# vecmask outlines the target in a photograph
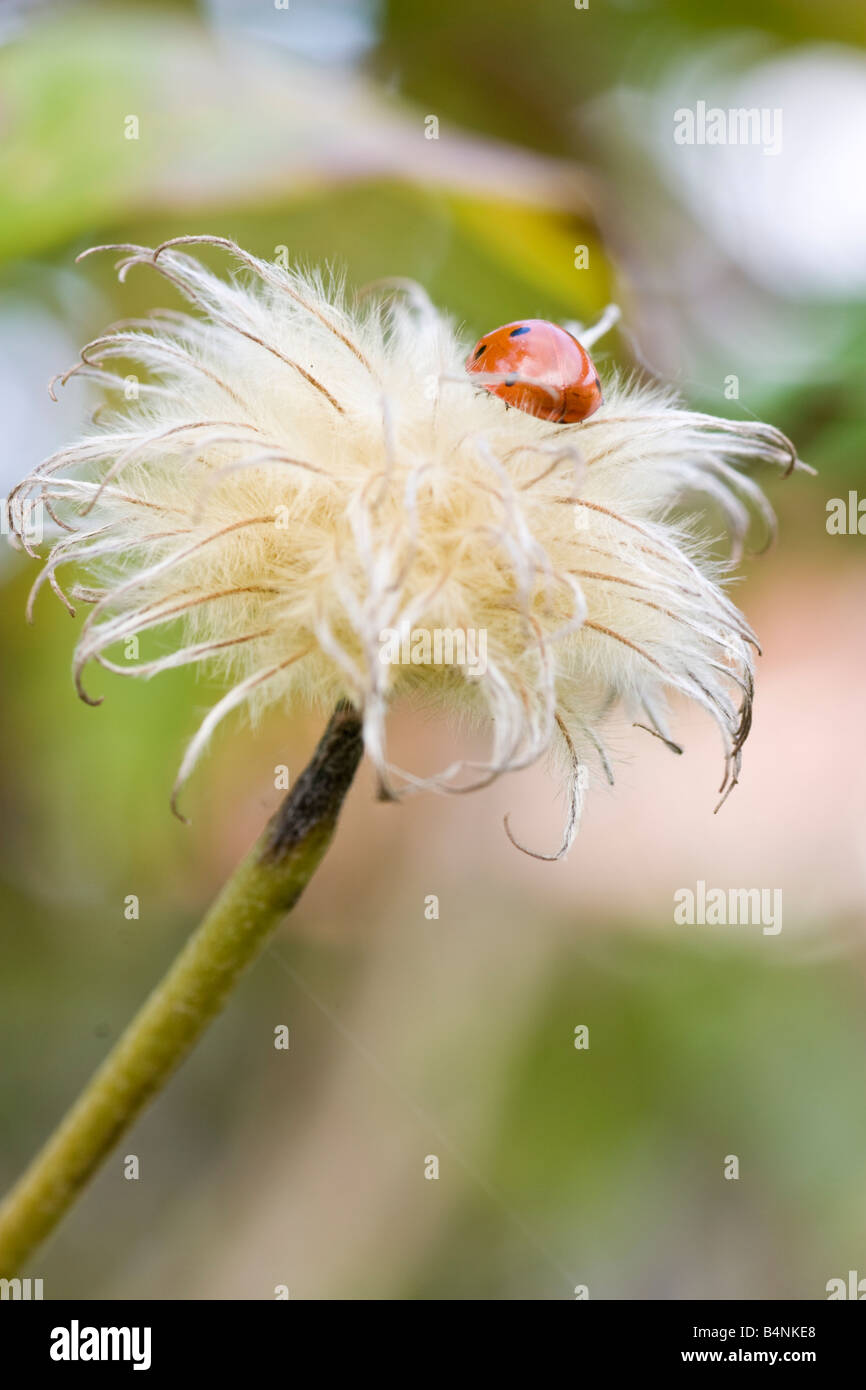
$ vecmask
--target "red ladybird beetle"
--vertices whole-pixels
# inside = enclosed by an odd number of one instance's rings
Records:
[[[466,364],[467,371],[503,375],[501,381],[480,384],[510,405],[546,420],[566,424],[584,421],[598,409],[603,400],[599,376],[587,351],[571,333],[554,323],[536,318],[507,324],[483,336],[474,347]],[[513,381],[512,377],[528,378],[532,381]]]

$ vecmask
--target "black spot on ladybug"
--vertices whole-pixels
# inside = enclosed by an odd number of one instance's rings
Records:
[[[526,325],[515,327],[510,333],[509,337],[513,338],[528,333],[530,330],[530,326]]]
[[[478,359],[486,349],[487,345],[486,343],[482,343],[476,350],[474,356],[474,360]]]

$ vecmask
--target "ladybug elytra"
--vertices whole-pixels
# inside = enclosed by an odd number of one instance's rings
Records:
[[[577,423],[586,419],[598,409],[603,400],[599,376],[587,351],[569,331],[551,322],[537,318],[507,324],[483,336],[474,347],[466,364],[467,371],[503,377],[501,381],[479,383],[510,405],[543,419],[562,424]]]

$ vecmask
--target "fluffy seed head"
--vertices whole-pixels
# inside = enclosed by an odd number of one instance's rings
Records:
[[[189,237],[156,248],[117,247],[121,280],[135,265],[154,268],[186,297],[192,312],[163,311],[121,325],[87,345],[70,372],[104,386],[107,398],[89,435],[48,459],[18,486],[17,503],[42,501],[60,532],[39,576],[65,601],[92,604],[76,650],[75,679],[83,699],[97,703],[83,679],[90,664],[143,679],[185,663],[207,664],[227,679],[229,691],[207,716],[184,756],[177,784],[184,782],[219,721],[236,706],[330,707],[346,698],[363,710],[365,742],[387,796],[429,788],[460,793],[532,763],[551,748],[563,752],[571,790],[563,846],[564,854],[578,825],[587,761],[612,774],[602,739],[604,719],[618,707],[680,752],[666,725],[665,696],[676,690],[700,704],[719,726],[724,746],[726,792],[736,781],[751,715],[754,635],[723,590],[704,513],[708,506],[724,519],[737,559],[756,513],[770,532],[773,512],[743,467],[758,461],[802,469],[790,441],[770,426],[721,420],[681,408],[668,390],[607,379],[604,406],[582,425],[555,425],[504,405],[464,369],[469,345],[416,286],[397,281],[349,301],[340,285],[260,261],[220,238]],[[394,767],[387,754],[386,715],[392,701],[409,694],[430,706],[463,713],[489,731],[490,751],[485,762],[456,762],[431,779]],[[179,636],[169,654],[130,663],[121,656],[129,637],[159,630]],[[209,271],[180,245],[207,241],[229,250],[239,269],[228,282]],[[57,572],[69,563],[89,577],[64,593]]]

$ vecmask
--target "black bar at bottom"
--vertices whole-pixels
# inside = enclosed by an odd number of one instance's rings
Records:
[[[866,1325],[858,1310],[835,1302],[576,1302],[562,1318],[545,1315],[542,1342],[535,1314],[510,1314],[505,1329],[474,1324],[455,1323],[462,1352],[451,1343],[441,1312],[424,1315],[429,1327],[416,1329],[400,1320],[370,1326],[371,1308],[357,1325],[350,1307],[293,1300],[266,1302],[105,1302],[27,1301],[7,1297],[0,1302],[0,1354],[5,1367],[15,1367],[18,1383],[32,1372],[60,1380],[73,1376],[98,1377],[106,1368],[113,1376],[195,1372],[196,1376],[275,1373],[332,1374],[341,1353],[353,1370],[386,1372],[393,1356],[401,1380],[428,1379],[438,1360],[445,1375],[466,1374],[468,1358],[483,1366],[486,1380],[499,1357],[511,1358],[521,1342],[534,1378],[544,1379],[557,1349],[551,1342],[563,1334],[566,1345],[559,1349],[577,1374],[712,1366],[809,1366],[825,1374],[858,1363]],[[333,1337],[340,1323],[358,1336]]]

